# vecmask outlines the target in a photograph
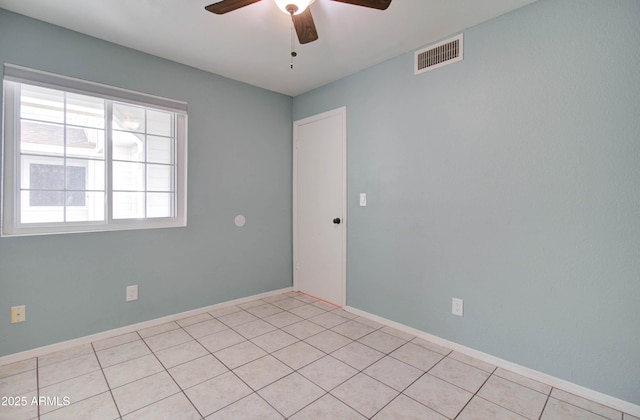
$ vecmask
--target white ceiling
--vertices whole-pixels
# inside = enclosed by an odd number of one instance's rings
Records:
[[[388,59],[413,50],[530,3],[536,0],[393,0],[386,12],[327,0],[316,0],[310,8],[320,37],[317,41],[296,47],[298,55],[294,60],[294,70],[290,69],[291,18],[278,9],[273,0],[266,0],[223,15],[214,15],[203,8],[216,0],[0,0],[0,8],[12,11],[138,50],[280,93],[295,96],[359,71]]]

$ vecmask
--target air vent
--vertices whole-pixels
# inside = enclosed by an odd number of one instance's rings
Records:
[[[415,52],[415,74],[419,74],[463,59],[463,34],[459,34],[459,35]]]

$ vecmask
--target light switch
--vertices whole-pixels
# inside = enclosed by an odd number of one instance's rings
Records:
[[[359,205],[362,206],[366,206],[366,193],[360,193],[359,200]]]

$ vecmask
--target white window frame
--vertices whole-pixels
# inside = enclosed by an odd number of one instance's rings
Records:
[[[187,104],[183,102],[83,80],[68,77],[5,63],[3,84],[4,92],[4,111],[2,148],[2,182],[0,186],[1,204],[0,235],[4,237],[102,231],[179,227],[187,225]],[[109,135],[106,136],[105,159],[106,172],[105,219],[100,221],[41,223],[20,223],[20,146],[19,113],[20,107],[19,84],[26,84],[102,98],[108,100],[172,112],[175,116],[175,172],[173,181],[175,186],[173,217],[155,217],[132,219],[114,219],[112,212],[111,148]]]

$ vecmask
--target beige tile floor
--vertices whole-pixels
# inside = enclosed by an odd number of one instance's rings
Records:
[[[39,357],[0,367],[0,419],[234,419],[446,419],[639,419],[568,393],[336,308],[298,293],[290,292],[215,311]]]

